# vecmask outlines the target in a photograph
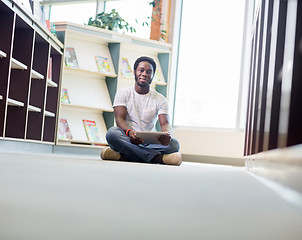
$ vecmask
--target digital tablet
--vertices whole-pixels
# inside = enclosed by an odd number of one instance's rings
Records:
[[[167,132],[154,132],[140,131],[136,131],[136,137],[143,139],[145,141],[142,143],[147,144],[160,144],[159,140],[158,142],[158,137],[162,135],[166,135]]]

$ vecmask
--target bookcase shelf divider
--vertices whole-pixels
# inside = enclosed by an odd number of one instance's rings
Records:
[[[45,109],[45,116],[48,117],[55,117],[55,113],[53,113],[49,111],[46,111]]]
[[[76,108],[80,109],[95,110],[101,112],[99,113],[104,112],[113,112],[113,108],[98,108],[89,106],[85,106],[72,104],[61,103],[61,106],[64,108],[69,108],[73,109],[72,108],[76,109]]]
[[[11,60],[12,66],[11,64],[12,69],[16,69],[27,70],[27,66],[19,61],[13,58]]]
[[[7,56],[8,55],[4,52],[0,50],[0,58],[6,58]]]
[[[70,68],[65,66],[64,69],[68,71],[79,72],[90,74],[94,74],[106,77],[111,77],[113,78],[118,76],[115,74],[107,74],[99,72],[92,71],[83,69],[78,69]]]
[[[32,69],[31,76],[31,78],[36,79],[42,79],[40,80],[44,79],[44,76],[38,72]]]
[[[58,86],[57,83],[56,83],[50,79],[47,79],[47,86],[50,87],[56,88]]]
[[[34,112],[41,112],[41,109],[37,107],[30,105],[29,104],[28,109],[29,111]]]
[[[66,139],[60,139],[57,141],[67,143],[87,144],[98,145],[104,146],[107,145],[103,142],[91,141],[86,140],[82,140]]]
[[[8,104],[9,106],[13,106],[24,107],[24,103],[21,102],[10,98],[8,98]]]

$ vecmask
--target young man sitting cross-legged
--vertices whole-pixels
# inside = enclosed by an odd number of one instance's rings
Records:
[[[168,103],[166,98],[161,94],[150,88],[156,69],[156,63],[152,58],[146,57],[140,57],[135,61],[134,68],[135,86],[130,88],[122,89],[116,94],[113,106],[117,126],[111,127],[106,134],[106,138],[110,148],[104,148],[101,154],[101,158],[105,160],[115,160],[137,162],[154,163],[174,165],[180,165],[182,161],[182,157],[179,151],[179,142],[171,136],[171,129],[168,117]],[[159,144],[144,144],[142,139],[136,137],[136,131],[155,131],[155,124],[158,118],[161,128],[161,132],[168,132],[158,138]]]

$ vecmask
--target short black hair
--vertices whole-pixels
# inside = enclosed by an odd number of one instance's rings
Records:
[[[144,61],[148,62],[152,65],[153,69],[153,74],[155,73],[156,69],[156,65],[155,61],[151,58],[146,56],[141,56],[143,57],[140,57],[135,61],[134,66],[134,70],[136,70],[140,62]]]

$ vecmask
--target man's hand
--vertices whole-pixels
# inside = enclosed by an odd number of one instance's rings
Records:
[[[130,139],[131,143],[136,144],[136,145],[141,144],[143,143],[143,139],[136,137],[136,132],[134,130],[130,130],[128,133],[128,135]]]
[[[171,136],[169,132],[167,132],[166,135],[162,135],[158,137],[158,140],[161,144],[166,146],[169,145],[171,140]]]

